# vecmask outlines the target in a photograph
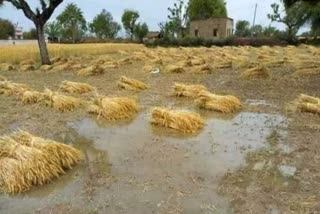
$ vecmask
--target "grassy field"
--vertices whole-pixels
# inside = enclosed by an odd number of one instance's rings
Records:
[[[84,160],[71,170],[44,185],[36,185],[22,197],[0,195],[0,207],[4,213],[31,213],[35,210],[40,213],[267,213],[271,211],[277,213],[317,213],[320,207],[319,155],[320,123],[319,111],[320,83],[320,49],[311,46],[265,47],[159,48],[149,49],[140,45],[120,44],[50,45],[49,49],[55,60],[53,66],[42,66],[37,62],[37,46],[0,47],[0,135],[6,135],[20,129],[41,137],[70,145],[80,150]],[[0,155],[0,162],[5,157]]]

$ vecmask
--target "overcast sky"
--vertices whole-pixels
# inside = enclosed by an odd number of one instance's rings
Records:
[[[55,18],[65,7],[68,3],[76,3],[83,11],[88,22],[92,21],[93,17],[103,9],[110,11],[118,22],[120,22],[123,11],[127,8],[138,10],[140,13],[140,21],[146,22],[149,26],[150,30],[158,30],[158,24],[161,22],[166,20],[168,13],[167,8],[177,1],[175,0],[105,0],[65,0],[56,10],[51,20]],[[256,24],[260,24],[266,26],[271,24],[266,15],[271,12],[270,5],[275,2],[280,2],[280,0],[227,0],[228,16],[232,18],[236,21],[245,19],[251,22],[252,24],[255,4],[258,3]],[[22,11],[18,11],[6,2],[4,7],[0,8],[0,18],[8,19],[15,23],[18,23],[26,30],[34,26],[32,24],[27,18],[25,18]],[[34,8],[38,5],[38,0],[28,0],[29,4]],[[283,26],[275,23],[271,25],[284,29]]]

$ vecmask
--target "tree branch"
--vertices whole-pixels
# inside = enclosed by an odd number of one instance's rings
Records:
[[[44,9],[41,15],[42,17],[42,21],[43,19],[44,23],[50,18],[56,8],[57,7],[64,1],[62,0],[50,0],[50,2],[49,7]]]

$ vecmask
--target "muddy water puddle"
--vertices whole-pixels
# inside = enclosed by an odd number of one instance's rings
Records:
[[[15,211],[48,207],[63,204],[67,204],[74,208],[80,207],[84,208],[76,213],[86,213],[94,211],[100,213],[227,213],[231,212],[228,201],[217,193],[219,181],[225,173],[236,169],[245,163],[245,156],[247,152],[256,150],[267,146],[266,140],[275,129],[284,138],[286,137],[287,119],[279,115],[248,113],[241,113],[230,118],[218,117],[209,117],[206,127],[198,135],[188,136],[182,136],[175,132],[156,127],[149,124],[149,117],[148,113],[143,113],[129,123],[102,125],[89,118],[69,124],[71,129],[77,133],[77,137],[71,140],[84,152],[85,160],[82,164],[58,180],[47,186],[38,188],[24,196],[11,198],[2,196],[0,200],[0,207],[5,213]]]

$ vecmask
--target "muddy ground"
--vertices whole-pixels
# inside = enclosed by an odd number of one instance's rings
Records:
[[[40,91],[46,87],[57,90],[61,81],[66,80],[85,82],[97,87],[101,94],[116,96],[128,96],[137,98],[141,106],[140,114],[132,120],[112,124],[94,120],[83,108],[72,112],[61,113],[40,104],[30,105],[22,105],[15,97],[0,96],[0,135],[7,134],[19,128],[37,135],[73,145],[83,151],[85,157],[82,163],[60,178],[45,186],[34,188],[31,192],[16,196],[0,195],[0,213],[198,213],[318,213],[320,209],[320,116],[312,114],[291,111],[290,104],[301,93],[320,97],[320,76],[297,78],[290,75],[291,71],[285,68],[272,69],[271,79],[246,80],[239,77],[240,70],[234,69],[219,70],[209,74],[151,74],[144,71],[142,61],[116,69],[110,69],[100,76],[86,77],[79,77],[73,72],[46,73],[39,71],[26,72],[1,72],[1,75],[14,82],[25,83]],[[245,106],[241,112],[231,115],[225,115],[198,110],[190,99],[178,98],[169,95],[174,82],[203,84],[216,94],[231,94],[239,97]],[[207,125],[199,135],[187,136],[149,125],[151,107],[162,106],[189,109],[199,112],[206,120]],[[116,83],[121,75],[141,80],[148,84],[149,90],[138,93],[118,89]]]

